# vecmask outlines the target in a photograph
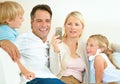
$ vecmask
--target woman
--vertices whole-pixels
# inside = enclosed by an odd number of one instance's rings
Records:
[[[87,59],[84,53],[86,51],[82,50],[85,48],[83,48],[83,44],[80,39],[82,35],[84,28],[84,19],[81,13],[77,11],[74,11],[69,14],[68,15],[65,20],[64,26],[65,30],[65,33],[62,38],[62,43],[60,39],[59,40],[59,35],[54,35],[51,42],[52,44],[52,48],[54,49],[51,49],[50,59],[51,63],[50,62],[50,67],[53,73],[57,75],[61,80],[68,84],[79,84],[83,82],[88,82],[88,78],[87,63]]]

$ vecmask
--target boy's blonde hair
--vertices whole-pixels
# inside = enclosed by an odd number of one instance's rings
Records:
[[[16,2],[12,1],[6,1],[4,2],[0,2],[0,25],[5,24],[7,24],[6,20],[8,19],[13,20],[15,20],[16,17],[20,15],[23,15],[24,14],[24,10],[20,4]]]

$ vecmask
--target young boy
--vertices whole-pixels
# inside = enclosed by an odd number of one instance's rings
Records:
[[[7,1],[3,2],[0,2],[0,40],[8,40],[15,44],[15,40],[18,35],[18,32],[14,29],[19,28],[20,28],[20,27],[24,19],[23,18],[24,10],[20,4],[16,2],[12,1]],[[34,78],[35,76],[35,74],[34,73],[29,71],[21,64],[20,60],[18,60],[16,61],[23,75],[28,79]]]

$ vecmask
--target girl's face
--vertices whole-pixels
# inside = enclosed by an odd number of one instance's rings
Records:
[[[8,25],[12,28],[20,28],[22,24],[22,23],[24,20],[22,15],[20,15],[16,17],[15,20],[10,20],[8,19],[7,21]]]
[[[81,34],[83,30],[83,28],[82,24],[79,19],[76,18],[72,16],[70,16],[67,21],[65,25],[65,29],[67,37],[74,38],[76,38],[77,37],[78,39]]]
[[[87,42],[86,50],[87,56],[91,56],[95,55],[97,51],[99,48],[98,44],[97,43],[94,39],[90,38],[89,38]]]

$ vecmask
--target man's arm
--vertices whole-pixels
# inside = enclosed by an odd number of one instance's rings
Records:
[[[15,45],[11,42],[8,40],[1,40],[0,43],[0,47],[2,48],[9,54],[13,61],[15,61],[20,58],[20,54],[17,47],[15,46],[17,45]]]

